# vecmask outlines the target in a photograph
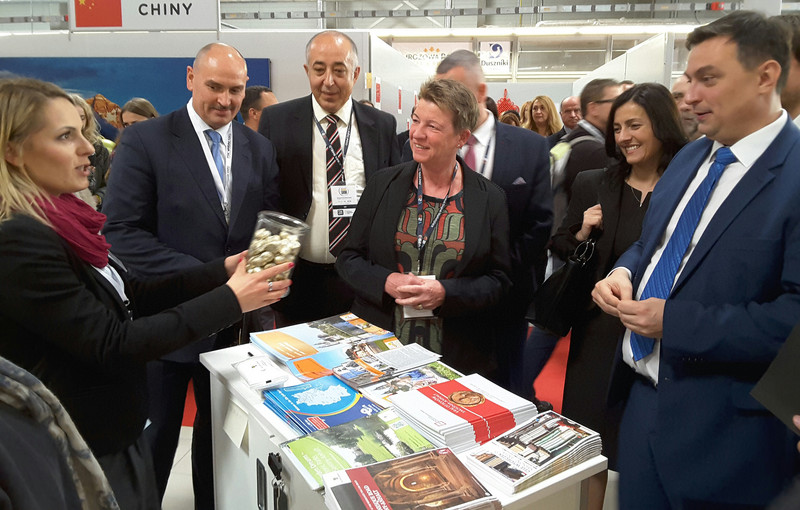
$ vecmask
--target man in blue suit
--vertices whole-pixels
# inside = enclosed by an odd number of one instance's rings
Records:
[[[780,91],[786,80],[789,59],[788,36],[778,24],[754,12],[738,11],[693,31],[687,38],[689,87],[685,97],[698,117],[700,131],[707,136],[690,144],[674,158],[654,190],[640,238],[618,261],[617,268],[597,284],[592,296],[603,310],[618,317],[628,329],[623,338],[608,397],[612,400],[627,398],[619,439],[620,509],[761,508],[777,495],[799,469],[793,439],[785,426],[750,396],[750,390],[769,365],[800,315],[800,132],[780,105]]]
[[[528,328],[525,313],[538,283],[537,274],[544,275],[544,250],[549,237],[552,224],[552,198],[549,169],[549,152],[544,137],[530,131],[498,122],[485,107],[487,88],[478,57],[470,51],[458,50],[447,56],[437,67],[437,78],[457,80],[467,86],[475,95],[480,107],[480,117],[470,139],[460,153],[469,167],[499,185],[506,192],[511,228],[510,244],[512,267],[511,277],[513,285],[511,292],[498,308],[495,344],[497,360],[497,381],[506,388],[527,398],[532,397],[532,387],[523,388],[522,366],[523,350]],[[403,161],[412,160],[410,146],[404,148]]]
[[[167,274],[247,249],[259,211],[279,208],[276,156],[271,143],[259,134],[233,120],[240,108],[248,78],[245,60],[235,48],[221,43],[213,43],[202,48],[187,71],[187,87],[193,94],[187,106],[159,118],[132,126],[125,130],[113,162],[114,176],[109,184],[104,210],[109,217],[104,232],[119,256],[132,271],[147,275]],[[157,483],[163,497],[177,444],[188,381],[193,378],[197,409],[192,442],[193,481],[196,508],[214,508],[209,375],[199,362],[199,353],[232,344],[239,333],[232,328],[148,365],[151,423],[146,431],[153,453]]]

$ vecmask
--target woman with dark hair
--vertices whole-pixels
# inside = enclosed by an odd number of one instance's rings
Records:
[[[594,255],[590,261],[594,282],[604,278],[620,255],[639,238],[643,219],[648,206],[651,192],[672,159],[686,142],[676,105],[668,89],[656,83],[643,83],[635,86],[619,95],[612,105],[605,139],[607,154],[618,161],[607,168],[580,172],[575,180],[565,219],[552,239],[552,250],[564,260],[584,241],[591,236],[596,240]],[[586,308],[573,322],[562,409],[564,415],[599,432],[603,439],[603,453],[609,460],[609,468],[615,467],[619,410],[606,408],[606,393],[618,339],[624,329],[618,319],[604,313],[592,303],[587,290]],[[589,496],[590,508],[602,508],[607,472],[602,472],[591,479]]]

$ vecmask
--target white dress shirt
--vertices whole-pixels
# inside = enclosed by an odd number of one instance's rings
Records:
[[[206,124],[194,109],[191,99],[187,105],[187,109],[189,117],[201,146],[214,182],[224,212],[227,219],[229,213],[229,209],[232,175],[231,171],[233,155],[233,132],[231,122],[216,130],[221,136],[221,141],[220,152],[223,156],[223,161],[225,165],[226,182],[223,182],[218,170],[211,151],[212,142],[205,131],[212,128]]]
[[[329,225],[327,177],[326,144],[313,119],[311,125],[307,127],[313,131],[313,142],[312,149],[313,173],[312,202],[306,222],[310,225],[309,235],[300,255],[303,259],[317,263],[329,264],[334,263],[336,259],[329,251]],[[339,118],[338,129],[341,147],[344,152],[348,126],[352,119],[349,144],[344,162],[345,184],[350,185],[357,185],[360,194],[366,182],[361,140],[355,116],[351,114],[353,110],[352,98],[348,98],[342,108],[334,114]],[[323,109],[312,95],[311,97],[314,116],[322,127],[323,131],[327,130],[328,124],[325,118],[330,114]]]
[[[730,147],[737,161],[727,166],[712,190],[689,245],[679,267],[674,281],[677,281],[691,255],[709,224],[723,203],[747,172],[779,134],[788,120],[788,114],[784,111],[777,120],[740,140]],[[639,299],[675,228],[688,202],[708,173],[716,151],[722,144],[715,141],[709,154],[700,166],[697,172],[674,211],[666,228],[664,237],[657,250],[653,253],[637,290],[635,298]],[[622,346],[623,360],[638,373],[646,377],[656,385],[658,380],[661,342],[656,340],[652,353],[638,361],[634,361],[630,339],[631,334],[630,330],[626,330]]]
[[[473,153],[475,157],[475,168],[472,169],[488,179],[491,179],[493,168],[493,164],[496,145],[496,129],[494,116],[488,110],[484,110],[488,113],[487,119],[471,133],[477,141],[472,147]],[[459,150],[459,155],[464,158],[469,148],[466,144]]]

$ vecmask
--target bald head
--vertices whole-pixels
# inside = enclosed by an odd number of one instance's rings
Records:
[[[238,50],[224,43],[213,43],[203,47],[196,56],[192,66],[187,67],[187,89],[192,92],[192,106],[201,119],[210,127],[216,130],[230,123],[239,111],[244,95],[246,83],[248,79],[246,62]]]
[[[487,94],[487,88],[483,72],[478,58],[473,52],[466,50],[457,50],[445,58],[438,66],[436,72],[436,79],[451,79],[459,82],[466,86],[475,96],[480,108],[480,116],[478,124],[482,124],[488,116],[485,106]]]

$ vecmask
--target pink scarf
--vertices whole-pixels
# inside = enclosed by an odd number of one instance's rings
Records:
[[[111,247],[106,241],[104,236],[99,233],[105,222],[107,216],[96,211],[90,206],[70,193],[65,193],[49,201],[45,200],[37,200],[38,204],[42,209],[58,235],[64,239],[75,251],[82,260],[98,268],[105,267],[108,263],[108,251]]]

